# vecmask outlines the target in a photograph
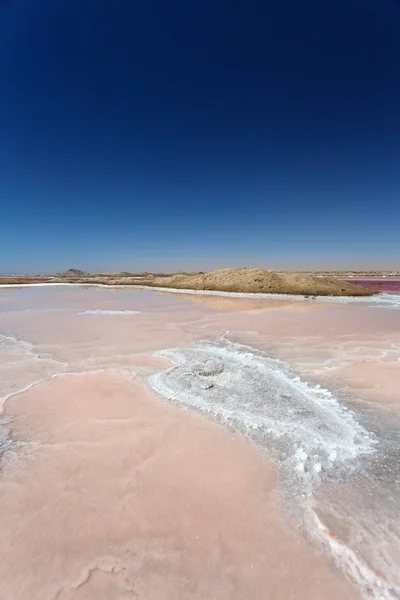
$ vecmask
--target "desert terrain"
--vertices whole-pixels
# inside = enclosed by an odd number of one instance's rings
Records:
[[[55,275],[37,275],[33,276],[15,275],[0,277],[0,284],[7,285],[51,283],[69,283],[103,285],[143,285],[164,288],[229,292],[273,294],[287,294],[325,296],[367,296],[376,293],[375,289],[347,280],[307,273],[285,272],[274,272],[252,267],[228,268],[206,273],[185,273],[163,274],[140,273],[136,274],[128,273],[85,273],[76,269],[71,269],[67,272]]]

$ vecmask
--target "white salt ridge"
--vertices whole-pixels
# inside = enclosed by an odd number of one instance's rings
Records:
[[[247,347],[229,342],[198,342],[194,348],[162,350],[155,355],[170,359],[176,365],[168,370],[151,376],[148,381],[155,391],[167,398],[209,414],[238,427],[251,436],[257,430],[257,442],[262,435],[279,441],[280,452],[284,450],[286,463],[289,459],[296,470],[304,472],[309,480],[312,476],[310,469],[314,463],[320,466],[313,473],[331,469],[333,464],[351,461],[360,456],[374,451],[374,445],[367,432],[356,420],[353,413],[338,402],[328,390],[313,386],[293,375],[283,362],[250,351]]]
[[[38,354],[36,353],[32,344],[21,339],[15,338],[15,337],[3,334],[0,333],[0,348],[5,349],[8,353],[13,354],[17,356],[25,356],[28,358],[38,358]]]
[[[6,362],[0,362],[0,415],[4,406],[8,399],[58,375],[67,372],[69,366],[63,361],[59,361],[47,353],[38,354],[37,350],[33,344],[24,340],[8,335],[0,333],[0,359],[6,355]],[[14,375],[10,380],[10,369],[18,369],[18,376]]]
[[[102,309],[98,309],[96,310],[87,310],[83,312],[78,313],[78,315],[133,315],[140,314],[140,311],[130,310],[112,310]]]
[[[169,400],[202,412],[246,435],[256,443],[261,445],[278,460],[286,489],[293,509],[309,532],[332,556],[337,564],[353,580],[358,582],[366,596],[375,600],[393,600],[400,597],[390,583],[382,579],[367,563],[362,556],[338,540],[330,537],[328,530],[313,511],[313,492],[321,483],[348,478],[360,472],[361,459],[376,452],[378,441],[357,420],[354,412],[342,404],[328,390],[307,383],[296,377],[284,363],[240,344],[222,340],[218,342],[200,341],[192,348],[162,350],[154,355],[169,359],[175,365],[167,370],[150,376],[148,380],[152,389]],[[360,536],[366,533],[360,520]],[[357,510],[353,505],[349,510]]]
[[[321,299],[330,300],[336,303],[359,303],[373,307],[385,308],[395,310],[400,310],[400,293],[378,293],[377,295],[366,297],[318,297],[318,300],[323,300]]]

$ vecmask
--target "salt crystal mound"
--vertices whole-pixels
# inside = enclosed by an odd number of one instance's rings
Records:
[[[278,459],[303,479],[307,486],[319,482],[322,475],[333,470],[340,471],[340,467],[353,468],[358,457],[374,452],[376,441],[356,419],[354,413],[341,403],[327,390],[300,380],[283,362],[239,344],[222,340],[218,342],[202,341],[197,343],[194,348],[164,350],[154,354],[170,360],[177,365],[166,371],[150,376],[149,385],[158,393],[168,399],[209,414],[218,420],[227,423],[234,429],[247,435],[257,443],[275,452]]]
[[[87,310],[83,312],[78,313],[78,315],[133,315],[140,314],[140,311],[130,310],[112,310],[102,309],[98,309],[96,310]]]
[[[289,510],[311,537],[331,554],[333,560],[351,579],[359,584],[366,597],[376,600],[393,600],[400,597],[395,581],[385,581],[362,554],[330,536],[329,530],[319,519],[314,510],[314,491],[325,482],[354,482],[378,454],[377,449],[378,440],[376,435],[367,431],[357,419],[355,413],[342,404],[329,391],[300,380],[285,363],[241,344],[233,343],[222,338],[219,342],[199,341],[193,348],[171,349],[155,352],[156,356],[166,358],[176,365],[167,370],[150,376],[148,381],[153,390],[170,401],[201,412],[243,434],[266,450],[277,462]],[[343,513],[344,520],[351,514],[357,519],[358,536],[366,536],[366,543],[373,545],[376,538],[374,531],[368,531],[362,517],[358,519],[360,507],[351,503]],[[396,571],[396,565],[385,550],[375,563],[392,574]],[[372,523],[385,523],[386,513],[382,506],[382,520],[372,518]],[[385,536],[392,520],[387,523],[381,537],[386,542]]]

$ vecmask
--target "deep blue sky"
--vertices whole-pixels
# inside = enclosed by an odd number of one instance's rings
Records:
[[[0,272],[54,271],[72,267],[87,269],[204,269],[222,266],[257,264],[269,268],[358,267],[400,267],[400,3],[395,0],[274,0],[200,0],[3,0],[0,4]]]

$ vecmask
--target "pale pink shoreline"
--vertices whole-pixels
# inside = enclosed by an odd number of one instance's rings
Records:
[[[6,413],[16,418],[13,429],[16,440],[33,439],[38,446],[33,455],[26,457],[21,464],[9,467],[0,481],[0,515],[2,535],[0,542],[0,573],[3,593],[11,600],[66,598],[93,599],[128,598],[130,594],[149,599],[182,598],[284,598],[315,599],[358,598],[358,593],[284,519],[274,499],[274,468],[243,440],[197,417],[159,402],[140,384],[123,375],[103,373],[61,377],[43,384],[9,401]]]
[[[144,385],[148,376],[169,366],[166,360],[152,355],[155,351],[171,348],[189,348],[200,339],[217,339],[229,330],[229,336],[287,361],[305,378],[335,389],[343,388],[391,411],[400,409],[397,393],[400,369],[400,311],[375,310],[368,307],[271,298],[266,299],[164,294],[142,291],[63,287],[0,293],[0,332],[8,336],[0,350],[0,397],[9,396],[5,416],[10,418],[14,441],[24,443],[1,476],[0,528],[7,533],[0,545],[0,577],[7,582],[7,600],[100,599],[119,600],[137,592],[143,598],[244,598],[359,598],[359,593],[329,562],[328,556],[308,545],[281,510],[276,497],[275,467],[245,441],[186,411],[165,404]],[[196,528],[207,532],[199,548],[193,540]],[[113,553],[108,553],[106,539],[112,539]],[[22,394],[17,393],[32,384],[37,384]]]

